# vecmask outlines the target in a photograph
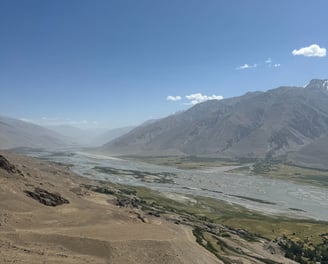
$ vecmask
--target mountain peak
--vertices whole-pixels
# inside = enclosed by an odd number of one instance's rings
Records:
[[[314,79],[309,82],[309,83],[306,87],[306,88],[311,89],[318,89],[326,91],[328,91],[328,80],[326,79],[322,80],[318,79]]]

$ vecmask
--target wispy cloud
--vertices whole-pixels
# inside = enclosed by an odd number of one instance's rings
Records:
[[[178,101],[182,99],[182,97],[180,96],[173,96],[169,95],[171,96],[167,96],[166,100],[169,101]]]
[[[236,67],[236,70],[243,70],[248,69],[255,68],[259,65],[255,64],[251,65],[247,64],[246,64]]]
[[[273,61],[269,56],[269,58],[265,60],[265,65],[270,68],[272,67],[277,68],[281,66],[281,64],[279,63],[273,63]]]
[[[326,55],[326,48],[320,47],[320,46],[316,44],[312,44],[312,45],[298,49],[299,50],[295,49],[292,52],[293,55],[296,56],[314,57],[325,57]]]
[[[186,99],[190,101],[186,104],[194,105],[208,100],[222,100],[223,98],[223,96],[212,94],[214,95],[207,96],[209,95],[204,95],[200,93],[197,93],[193,94],[185,96]]]

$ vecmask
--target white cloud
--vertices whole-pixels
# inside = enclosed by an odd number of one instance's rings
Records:
[[[180,96],[167,96],[167,101],[178,101],[182,99],[182,97]]]
[[[197,93],[193,94],[185,96],[186,99],[189,100],[189,103],[186,104],[190,104],[193,105],[209,100],[222,100],[223,98],[223,96],[217,95],[214,94],[210,96],[204,95],[200,93]]]
[[[296,49],[292,51],[292,53],[294,56],[301,55],[307,57],[325,57],[326,55],[326,48],[322,48],[318,45],[317,44],[313,44],[307,47],[304,47],[297,50]]]
[[[276,68],[281,66],[281,64],[277,63],[278,64],[275,64],[272,66]]]
[[[255,68],[257,67],[257,64],[250,65],[248,64],[244,64],[244,65],[236,67],[236,70],[241,70]]]
[[[269,58],[264,62],[267,64],[272,64],[272,60],[273,59]]]

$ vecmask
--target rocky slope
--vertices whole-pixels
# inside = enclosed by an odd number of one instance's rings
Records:
[[[328,80],[313,80],[305,87],[281,87],[264,92],[251,92],[239,97],[231,98],[218,101],[209,101],[198,104],[186,111],[157,121],[148,125],[138,127],[127,134],[103,146],[100,151],[116,154],[160,155],[175,154],[214,156],[239,158],[240,157],[265,158],[283,156],[290,152],[296,152],[322,137],[328,135]],[[315,152],[323,147],[319,144],[314,144]]]
[[[195,242],[190,228],[181,227],[154,216],[145,217],[141,210],[136,207],[123,206],[119,207],[115,196],[102,194],[95,192],[84,186],[98,186],[97,182],[82,178],[69,172],[66,167],[8,153],[3,151],[0,155],[0,263],[127,263],[177,263],[221,263],[218,259]]]
[[[288,153],[287,160],[298,165],[322,169],[328,170],[328,164],[327,160],[328,154],[328,135],[324,133],[324,135],[314,140],[314,141],[307,145],[301,148],[300,150],[296,152]]]

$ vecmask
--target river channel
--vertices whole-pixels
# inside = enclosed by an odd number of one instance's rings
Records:
[[[89,178],[100,180],[106,180],[117,183],[139,186],[145,186],[166,193],[176,193],[184,195],[188,194],[205,196],[214,198],[243,206],[247,208],[269,214],[274,214],[328,221],[328,189],[304,184],[296,183],[289,181],[278,180],[257,176],[229,173],[223,171],[215,168],[202,170],[184,170],[171,167],[154,165],[137,161],[126,160],[115,158],[72,151],[49,152],[43,151],[32,151],[27,154],[32,156],[52,161],[71,165],[71,170],[76,173]],[[146,173],[148,178],[135,177],[129,172],[137,172]],[[109,168],[109,172],[99,171],[99,168]],[[161,181],[160,177],[165,177],[165,180]],[[156,175],[153,180],[151,174]]]

